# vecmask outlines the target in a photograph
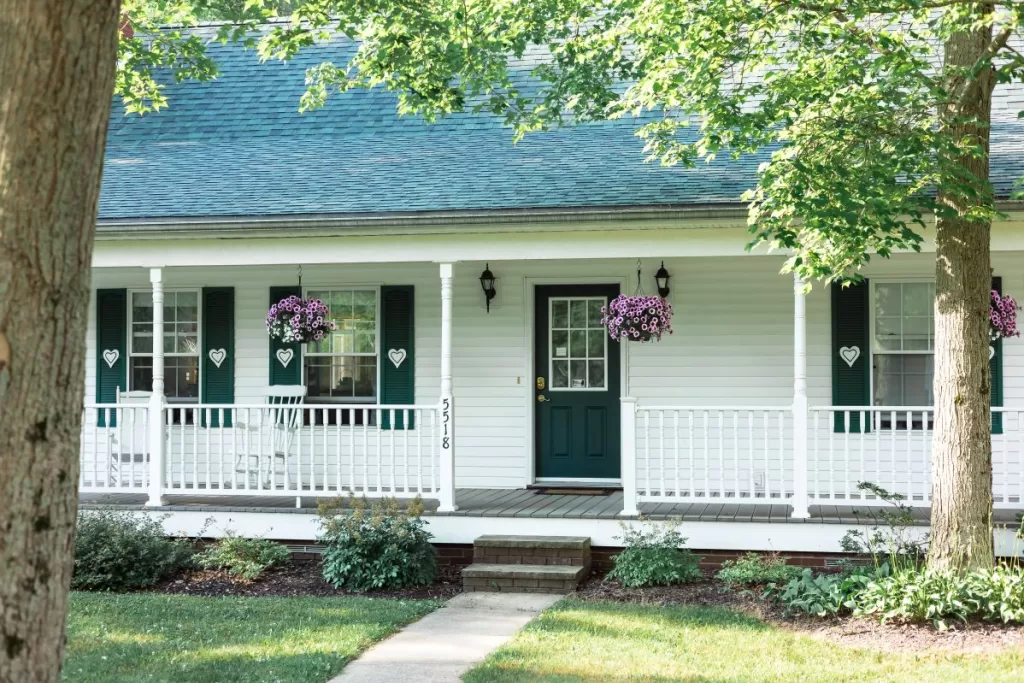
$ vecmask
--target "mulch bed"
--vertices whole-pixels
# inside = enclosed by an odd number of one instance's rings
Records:
[[[935,651],[973,653],[996,652],[1010,648],[1024,648],[1024,627],[984,623],[953,624],[948,631],[940,631],[928,624],[882,624],[872,619],[847,617],[820,619],[802,615],[787,614],[779,605],[760,599],[760,590],[744,591],[731,589],[712,579],[713,572],[705,572],[704,580],[686,585],[629,589],[594,574],[579,588],[578,599],[661,606],[725,607],[755,617],[780,628],[851,647],[861,647],[879,651],[899,653],[917,653]]]
[[[224,596],[242,596],[251,597],[266,596],[285,597],[308,596],[322,597],[359,595],[365,597],[401,599],[439,599],[446,600],[461,592],[461,567],[440,566],[437,578],[432,585],[398,590],[386,590],[358,593],[334,588],[323,580],[319,563],[308,561],[296,561],[287,566],[270,569],[259,580],[247,582],[232,578],[222,571],[200,570],[184,570],[153,589],[165,593],[215,597]]]

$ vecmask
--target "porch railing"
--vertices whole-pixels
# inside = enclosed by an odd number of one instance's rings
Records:
[[[643,406],[630,399],[623,402],[625,514],[635,514],[642,503],[715,503],[735,505],[788,505],[799,511],[809,505],[889,506],[888,502],[857,486],[867,481],[902,497],[909,506],[926,507],[931,504],[931,454],[935,412],[931,407],[824,406],[808,408],[805,457],[799,457],[798,423],[794,407],[685,407]],[[1024,410],[993,407],[993,497],[996,508],[1024,508]]]
[[[83,491],[100,492],[147,493],[150,481],[149,410],[147,406],[104,405],[87,403],[83,411],[80,458],[79,489]]]
[[[793,482],[792,443],[792,412],[789,408],[766,407],[694,408],[644,407],[637,408],[638,433],[636,438],[638,502],[718,502],[736,504],[758,504],[783,503],[792,493]]]
[[[80,487],[81,491],[136,492],[207,495],[226,496],[330,496],[357,495],[437,498],[440,492],[439,457],[442,440],[439,406],[414,405],[325,406],[300,404],[284,410],[268,409],[268,405],[171,405],[162,406],[163,447],[158,455],[150,446],[149,407],[87,405],[83,427]]]

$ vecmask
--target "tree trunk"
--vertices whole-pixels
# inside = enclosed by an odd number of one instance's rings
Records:
[[[77,499],[79,433],[84,383],[84,360],[92,245],[117,52],[118,0],[36,0],[0,3],[0,683],[58,682],[62,659]]]
[[[935,372],[934,379],[935,415],[933,454],[930,565],[961,570],[994,565],[992,526],[992,474],[988,319],[992,273],[990,263],[990,221],[969,220],[963,217],[970,208],[991,207],[992,195],[987,186],[989,167],[989,126],[994,78],[990,69],[979,74],[972,96],[947,112],[947,131],[950,138],[972,138],[985,153],[958,157],[952,161],[975,176],[976,196],[951,186],[939,189],[939,202],[957,212],[954,217],[938,216],[936,226]],[[969,67],[975,64],[993,39],[991,27],[956,34],[945,44],[946,67]],[[963,80],[955,75],[949,79],[954,93],[962,86]],[[953,119],[974,116],[980,124],[961,123]]]

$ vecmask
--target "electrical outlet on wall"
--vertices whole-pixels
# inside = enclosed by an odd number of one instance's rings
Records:
[[[753,474],[753,481],[755,490],[764,490],[766,481],[766,472],[762,470],[756,470]]]

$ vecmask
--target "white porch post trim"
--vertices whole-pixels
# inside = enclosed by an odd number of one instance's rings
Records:
[[[620,476],[623,489],[623,501],[624,507],[619,515],[628,517],[637,516],[639,512],[637,502],[636,443],[636,417],[637,399],[633,397],[622,397],[621,402],[621,428],[620,432],[621,446],[621,471]]]
[[[164,294],[161,268],[150,268],[150,279],[152,287],[153,311],[153,320],[152,393],[149,404],[149,445],[150,461],[148,506],[159,506],[165,503],[163,495],[166,445],[165,438],[163,406],[165,401],[164,372]]]
[[[808,505],[808,421],[807,370],[806,308],[805,281],[795,274],[794,279],[794,377],[793,414],[794,435],[793,442],[794,488],[792,517],[803,519],[810,518]]]
[[[452,294],[454,273],[452,263],[440,263],[441,291],[441,368],[440,372],[441,418],[440,473],[439,512],[452,512],[457,510],[454,499],[454,460],[455,456],[453,379],[452,364]]]

